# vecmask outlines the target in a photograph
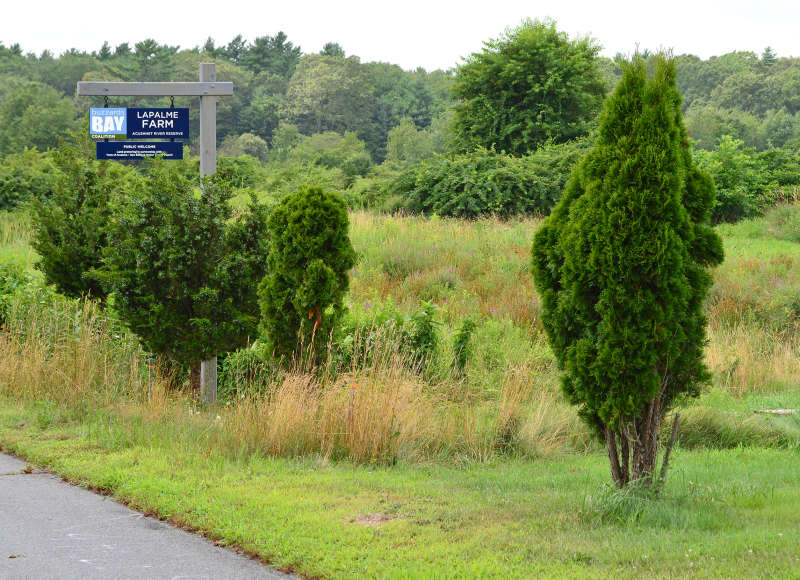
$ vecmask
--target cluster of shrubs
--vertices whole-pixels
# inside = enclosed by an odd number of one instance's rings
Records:
[[[389,305],[366,320],[347,315],[344,302],[356,256],[348,236],[349,220],[346,203],[340,196],[317,187],[303,185],[267,206],[251,193],[259,177],[259,167],[248,157],[222,161],[215,177],[198,179],[193,159],[180,164],[155,160],[136,167],[95,161],[90,140],[80,139],[54,152],[51,192],[32,201],[34,234],[32,243],[42,258],[37,266],[43,273],[45,282],[67,297],[77,298],[90,295],[138,336],[143,347],[188,375],[193,389],[199,386],[199,361],[222,355],[221,384],[228,391],[241,384],[267,385],[277,368],[333,362],[330,368],[348,368],[375,328],[391,329],[403,363],[426,373],[437,354],[439,339],[434,307],[429,304],[406,318]],[[25,281],[24,272],[7,266],[0,277],[0,314],[5,314],[9,296]],[[461,333],[452,367],[460,373],[467,361],[470,325]],[[248,204],[233,210],[232,198],[250,190]]]
[[[348,312],[323,344],[325,352],[321,353],[324,359],[326,372],[334,373],[370,367],[378,363],[375,358],[387,355],[387,348],[394,357],[394,362],[430,381],[435,381],[442,377],[461,379],[472,354],[472,337],[477,325],[469,316],[465,319],[453,337],[449,346],[443,338],[441,324],[437,319],[437,309],[432,303],[426,303],[410,314],[403,314],[389,301],[371,306],[368,314],[360,315]],[[261,339],[250,345],[227,354],[220,361],[219,381],[220,397],[229,399],[268,391],[283,368],[282,362],[269,347],[269,341]]]

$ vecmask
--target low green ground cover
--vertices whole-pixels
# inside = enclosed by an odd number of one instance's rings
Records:
[[[80,417],[40,403],[27,406],[4,398],[0,402],[0,441],[3,447],[70,480],[104,490],[134,507],[184,526],[205,530],[212,539],[249,551],[279,567],[290,568],[304,576],[405,578],[640,577],[792,577],[800,567],[800,463],[797,448],[782,450],[741,447],[730,450],[677,451],[674,471],[660,500],[621,495],[606,488],[607,462],[603,454],[569,455],[538,461],[505,460],[457,467],[439,464],[399,464],[389,467],[324,462],[318,457],[283,459],[250,456],[237,459],[205,451],[203,437],[173,445],[168,428],[154,427],[147,443],[131,434],[131,427],[118,412],[98,411]]]

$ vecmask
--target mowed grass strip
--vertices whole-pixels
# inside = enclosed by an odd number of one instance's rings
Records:
[[[606,458],[602,454],[568,455],[537,461],[504,460],[461,467],[436,463],[384,467],[325,461],[315,457],[285,459],[250,456],[237,460],[206,452],[202,439],[170,446],[168,438],[153,436],[153,446],[130,443],[123,423],[95,410],[79,422],[47,411],[49,419],[41,420],[42,408],[2,399],[0,403],[0,445],[72,481],[103,489],[136,508],[208,533],[211,538],[253,553],[278,566],[292,569],[305,576],[332,578],[381,578],[668,577],[794,577],[800,570],[800,453],[795,449],[678,450],[663,498],[658,501],[621,497],[604,487],[609,478]]]

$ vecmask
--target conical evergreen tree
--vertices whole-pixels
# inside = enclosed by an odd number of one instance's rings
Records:
[[[622,79],[605,105],[595,146],[573,173],[561,200],[534,238],[532,264],[536,285],[543,298],[543,323],[563,374],[563,389],[571,403],[580,406],[580,414],[606,442],[614,479],[619,488],[634,480],[653,481],[659,445],[659,431],[663,417],[681,397],[696,396],[709,375],[702,361],[706,322],[701,306],[712,280],[705,267],[722,262],[722,241],[708,225],[714,194],[712,179],[694,166],[681,113],[674,60],[661,56],[654,58],[652,75],[645,60],[638,56],[624,66]]]

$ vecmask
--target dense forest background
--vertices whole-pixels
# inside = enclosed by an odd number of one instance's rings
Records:
[[[351,206],[418,210],[469,217],[482,213],[547,213],[575,161],[586,148],[586,138],[549,144],[515,157],[500,155],[504,151],[466,150],[453,129],[459,70],[406,70],[386,62],[363,62],[336,43],[327,43],[320,53],[305,53],[282,33],[247,40],[239,36],[220,46],[210,37],[204,45],[189,49],[160,44],[151,39],[112,47],[106,43],[93,53],[70,50],[60,55],[24,53],[24,47],[0,45],[0,154],[5,158],[0,173],[0,210],[47,189],[47,177],[31,168],[49,163],[45,153],[71,131],[83,132],[89,106],[103,106],[99,98],[75,97],[76,82],[83,80],[128,81],[196,80],[199,62],[215,61],[218,79],[234,82],[234,96],[218,99],[218,134],[221,171],[230,171],[241,186],[286,193],[308,180],[344,194]],[[734,206],[717,211],[716,221],[736,219],[757,212],[759,206],[800,183],[797,166],[800,143],[800,58],[779,56],[767,47],[762,54],[735,52],[704,60],[692,55],[677,55],[678,83],[683,96],[683,110],[699,163],[715,176],[723,204],[732,200]],[[445,175],[472,170],[502,172],[503,179],[493,177],[492,187],[536,189],[535,199],[520,204],[462,203],[446,205],[430,202]],[[607,93],[620,78],[622,55],[612,59],[594,56]],[[120,98],[111,99],[110,106],[169,106],[169,99]],[[192,152],[198,136],[197,107],[193,99],[177,97],[175,105],[192,108]],[[443,195],[458,194],[459,185],[450,180]]]

